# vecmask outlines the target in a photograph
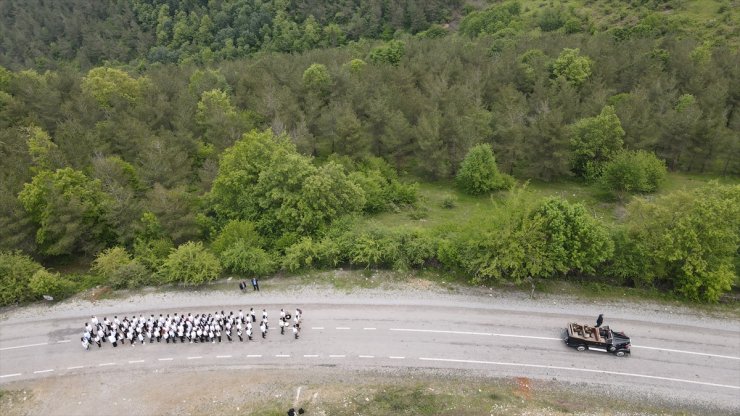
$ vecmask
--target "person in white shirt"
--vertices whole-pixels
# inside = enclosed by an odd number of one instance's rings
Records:
[[[89,342],[84,336],[82,337],[81,338],[81,342],[82,346],[85,350],[89,350]]]
[[[264,321],[261,322],[260,328],[263,340],[266,337],[267,328]]]
[[[299,337],[298,333],[298,329],[295,324],[292,329],[294,337],[294,339],[298,339]]]

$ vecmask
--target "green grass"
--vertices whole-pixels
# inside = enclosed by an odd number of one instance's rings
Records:
[[[491,214],[503,208],[501,203],[507,198],[507,192],[498,192],[482,196],[472,196],[459,191],[452,181],[419,183],[420,200],[419,204],[424,206],[427,212],[424,219],[412,219],[412,210],[406,209],[395,212],[386,212],[367,217],[363,220],[365,225],[377,225],[390,228],[396,228],[406,226],[429,229],[439,226],[462,224],[486,214]],[[552,196],[562,197],[572,203],[582,203],[593,214],[608,222],[616,222],[622,217],[624,206],[634,197],[629,197],[623,202],[617,201],[596,184],[588,185],[576,180],[553,182],[530,181],[527,186],[528,191],[533,198],[542,198]],[[673,173],[669,173],[662,189],[654,195],[661,195],[679,190],[691,190],[714,180],[729,184],[740,184],[740,178],[719,178],[706,175]],[[443,208],[443,202],[448,198],[454,199],[456,205],[452,208]]]
[[[685,33],[695,34],[699,39],[712,42],[725,42],[732,47],[737,48],[740,44],[740,3],[736,0],[697,0],[675,1],[670,4],[655,10],[651,10],[644,6],[633,6],[627,1],[603,0],[566,0],[562,1],[542,0],[519,0],[524,16],[536,17],[545,7],[562,5],[565,10],[572,8],[578,16],[588,16],[589,21],[593,23],[597,31],[603,31],[618,27],[632,26],[642,18],[652,13],[668,17],[674,21],[679,22],[678,27]]]

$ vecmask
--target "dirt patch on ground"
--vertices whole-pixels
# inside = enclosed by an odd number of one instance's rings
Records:
[[[320,415],[455,415],[560,415],[571,414],[598,415],[693,414],[697,409],[675,409],[653,402],[650,406],[602,395],[582,387],[577,388],[554,382],[535,381],[528,379],[495,379],[450,373],[418,370],[384,370],[348,372],[336,368],[308,367],[301,369],[217,367],[196,370],[184,369],[137,371],[113,371],[109,373],[54,377],[8,385],[0,396],[0,414],[11,416],[36,414],[51,415],[67,415],[103,412],[107,415],[207,415],[220,414],[243,415],[286,415],[289,408],[304,408],[307,416]]]

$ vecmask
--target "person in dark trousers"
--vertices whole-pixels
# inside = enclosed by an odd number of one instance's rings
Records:
[[[243,281],[241,281],[239,285],[240,290],[241,290],[243,293],[246,287],[246,283]]]
[[[255,277],[252,278],[253,291],[258,291],[260,290],[259,287],[258,279]]]
[[[602,325],[604,317],[603,314],[599,314],[599,315],[596,321],[596,327],[600,327]]]

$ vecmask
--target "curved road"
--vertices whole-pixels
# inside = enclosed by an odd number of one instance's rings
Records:
[[[364,369],[376,367],[434,368],[463,370],[492,377],[527,377],[623,388],[627,391],[655,394],[672,401],[706,404],[733,411],[740,408],[740,324],[712,320],[673,319],[644,312],[621,316],[618,310],[607,310],[606,323],[632,337],[632,357],[621,358],[594,351],[580,353],[564,345],[560,338],[561,329],[569,320],[590,323],[594,315],[571,315],[532,303],[522,307],[514,303],[499,304],[486,298],[449,297],[414,293],[370,296],[302,296],[305,302],[295,305],[295,295],[277,294],[246,297],[212,294],[182,300],[177,293],[159,301],[158,295],[147,295],[140,300],[110,301],[65,308],[33,309],[9,314],[0,323],[0,388],[19,380],[31,380],[45,377],[177,366],[185,369],[216,365],[295,366],[334,365],[349,369]],[[215,344],[159,344],[114,347],[104,343],[101,349],[94,345],[86,353],[79,344],[82,326],[93,312],[102,320],[103,316],[160,313],[212,313],[217,308],[236,312],[240,308],[247,310],[251,307],[268,309],[272,326],[265,341],[257,333],[253,341]],[[292,312],[296,306],[304,309],[304,324],[300,339],[296,340],[288,333],[280,335],[276,322],[280,307]],[[576,309],[583,311],[596,310],[586,305]]]

